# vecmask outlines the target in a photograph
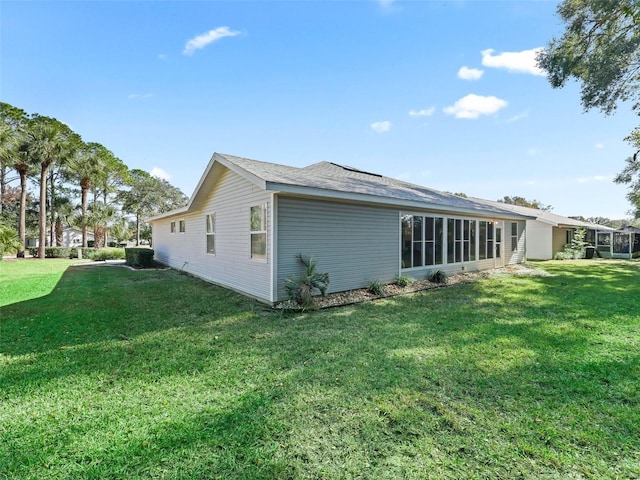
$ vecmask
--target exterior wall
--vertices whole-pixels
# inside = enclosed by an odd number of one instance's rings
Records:
[[[177,269],[244,293],[264,301],[271,302],[271,274],[273,259],[271,253],[272,204],[271,194],[255,186],[235,173],[225,169],[212,189],[201,210],[182,216],[170,217],[153,222],[153,244],[156,260]],[[267,202],[267,261],[250,259],[250,207]],[[206,214],[215,214],[215,254],[208,254],[206,248]],[[186,221],[185,233],[178,233],[178,223],[181,219]],[[176,221],[176,233],[170,233],[170,225],[172,221]]]
[[[552,244],[552,259],[555,253],[563,251],[564,247],[567,243],[567,231],[576,230],[572,228],[558,227],[554,227],[552,235],[553,239]]]
[[[526,250],[527,258],[531,260],[549,260],[553,258],[553,253],[552,249],[553,241],[553,228],[551,225],[535,220],[528,220],[526,223]]]
[[[283,286],[286,278],[301,273],[301,267],[296,258],[297,254],[310,255],[317,261],[319,271],[330,273],[329,293],[365,287],[372,281],[393,282],[399,272],[399,213],[396,209],[278,196],[277,247],[278,253],[277,274],[278,300],[286,298]]]
[[[527,231],[527,222],[523,221],[505,221],[505,249],[508,260],[507,263],[509,265],[522,263],[526,261],[528,256]],[[516,250],[511,251],[511,223],[513,222],[517,223],[517,243]]]

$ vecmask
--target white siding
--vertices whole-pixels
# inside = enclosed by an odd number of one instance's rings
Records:
[[[187,215],[167,218],[153,222],[153,246],[157,260],[172,267],[224,286],[237,290],[264,301],[271,302],[271,239],[271,235],[267,234],[267,262],[250,259],[250,207],[268,202],[267,213],[267,229],[271,230],[272,214],[271,195],[233,172],[225,169],[218,179],[206,200],[202,202],[202,209]],[[216,214],[216,255],[206,254],[206,214]],[[178,222],[183,219],[186,221],[186,233],[178,233]],[[176,221],[176,233],[170,233],[170,221]]]
[[[527,258],[531,260],[548,260],[553,258],[552,247],[552,232],[553,228],[551,225],[535,220],[528,220],[526,229],[527,229],[526,237],[527,249]]]
[[[399,218],[397,210],[392,209],[279,196],[278,203],[277,247],[278,251],[277,277],[279,300],[284,298],[283,284],[286,278],[301,273],[301,268],[295,257],[299,254],[312,256],[318,263],[318,271],[328,272],[330,277],[330,293],[365,287],[372,281],[392,282],[398,274],[399,264]]]

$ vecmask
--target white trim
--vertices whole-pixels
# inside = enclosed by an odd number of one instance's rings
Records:
[[[271,221],[267,229],[268,233],[267,240],[269,246],[271,262],[270,263],[270,301],[274,303],[277,299],[277,196],[276,192],[272,192],[271,197],[271,213],[270,217]]]

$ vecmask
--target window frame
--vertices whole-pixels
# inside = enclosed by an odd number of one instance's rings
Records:
[[[266,202],[260,204],[251,206],[249,210],[250,213],[249,218],[249,237],[250,242],[249,249],[250,259],[253,260],[263,262],[267,262],[268,258],[267,237],[268,223],[267,219],[268,211],[268,203]],[[263,243],[264,245],[264,253],[254,251],[254,245],[258,244],[253,240],[257,237],[264,237]],[[254,211],[258,211],[255,209],[260,209],[259,228],[261,229],[254,229]]]
[[[216,255],[216,213],[205,214],[205,224],[206,246],[206,253],[210,255]],[[212,242],[212,246],[210,246],[210,241]]]
[[[175,220],[170,222],[170,232],[171,234],[175,234],[176,232],[176,224]]]
[[[186,220],[184,219],[182,219],[178,221],[178,231],[181,235],[182,234],[186,233]]]
[[[518,249],[518,222],[511,222],[511,251],[515,253]],[[515,230],[514,232],[514,228],[515,226]]]

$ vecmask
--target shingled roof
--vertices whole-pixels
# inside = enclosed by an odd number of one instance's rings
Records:
[[[214,183],[214,178],[220,167],[224,166],[264,189],[268,190],[328,199],[344,200],[382,205],[392,205],[408,209],[426,209],[445,212],[486,216],[498,216],[502,218],[532,218],[530,214],[516,212],[500,204],[496,205],[479,199],[465,198],[426,187],[398,180],[347,166],[329,162],[320,162],[301,168],[253,160],[226,154],[214,153],[186,208],[155,217],[151,220],[187,212],[196,209]]]

